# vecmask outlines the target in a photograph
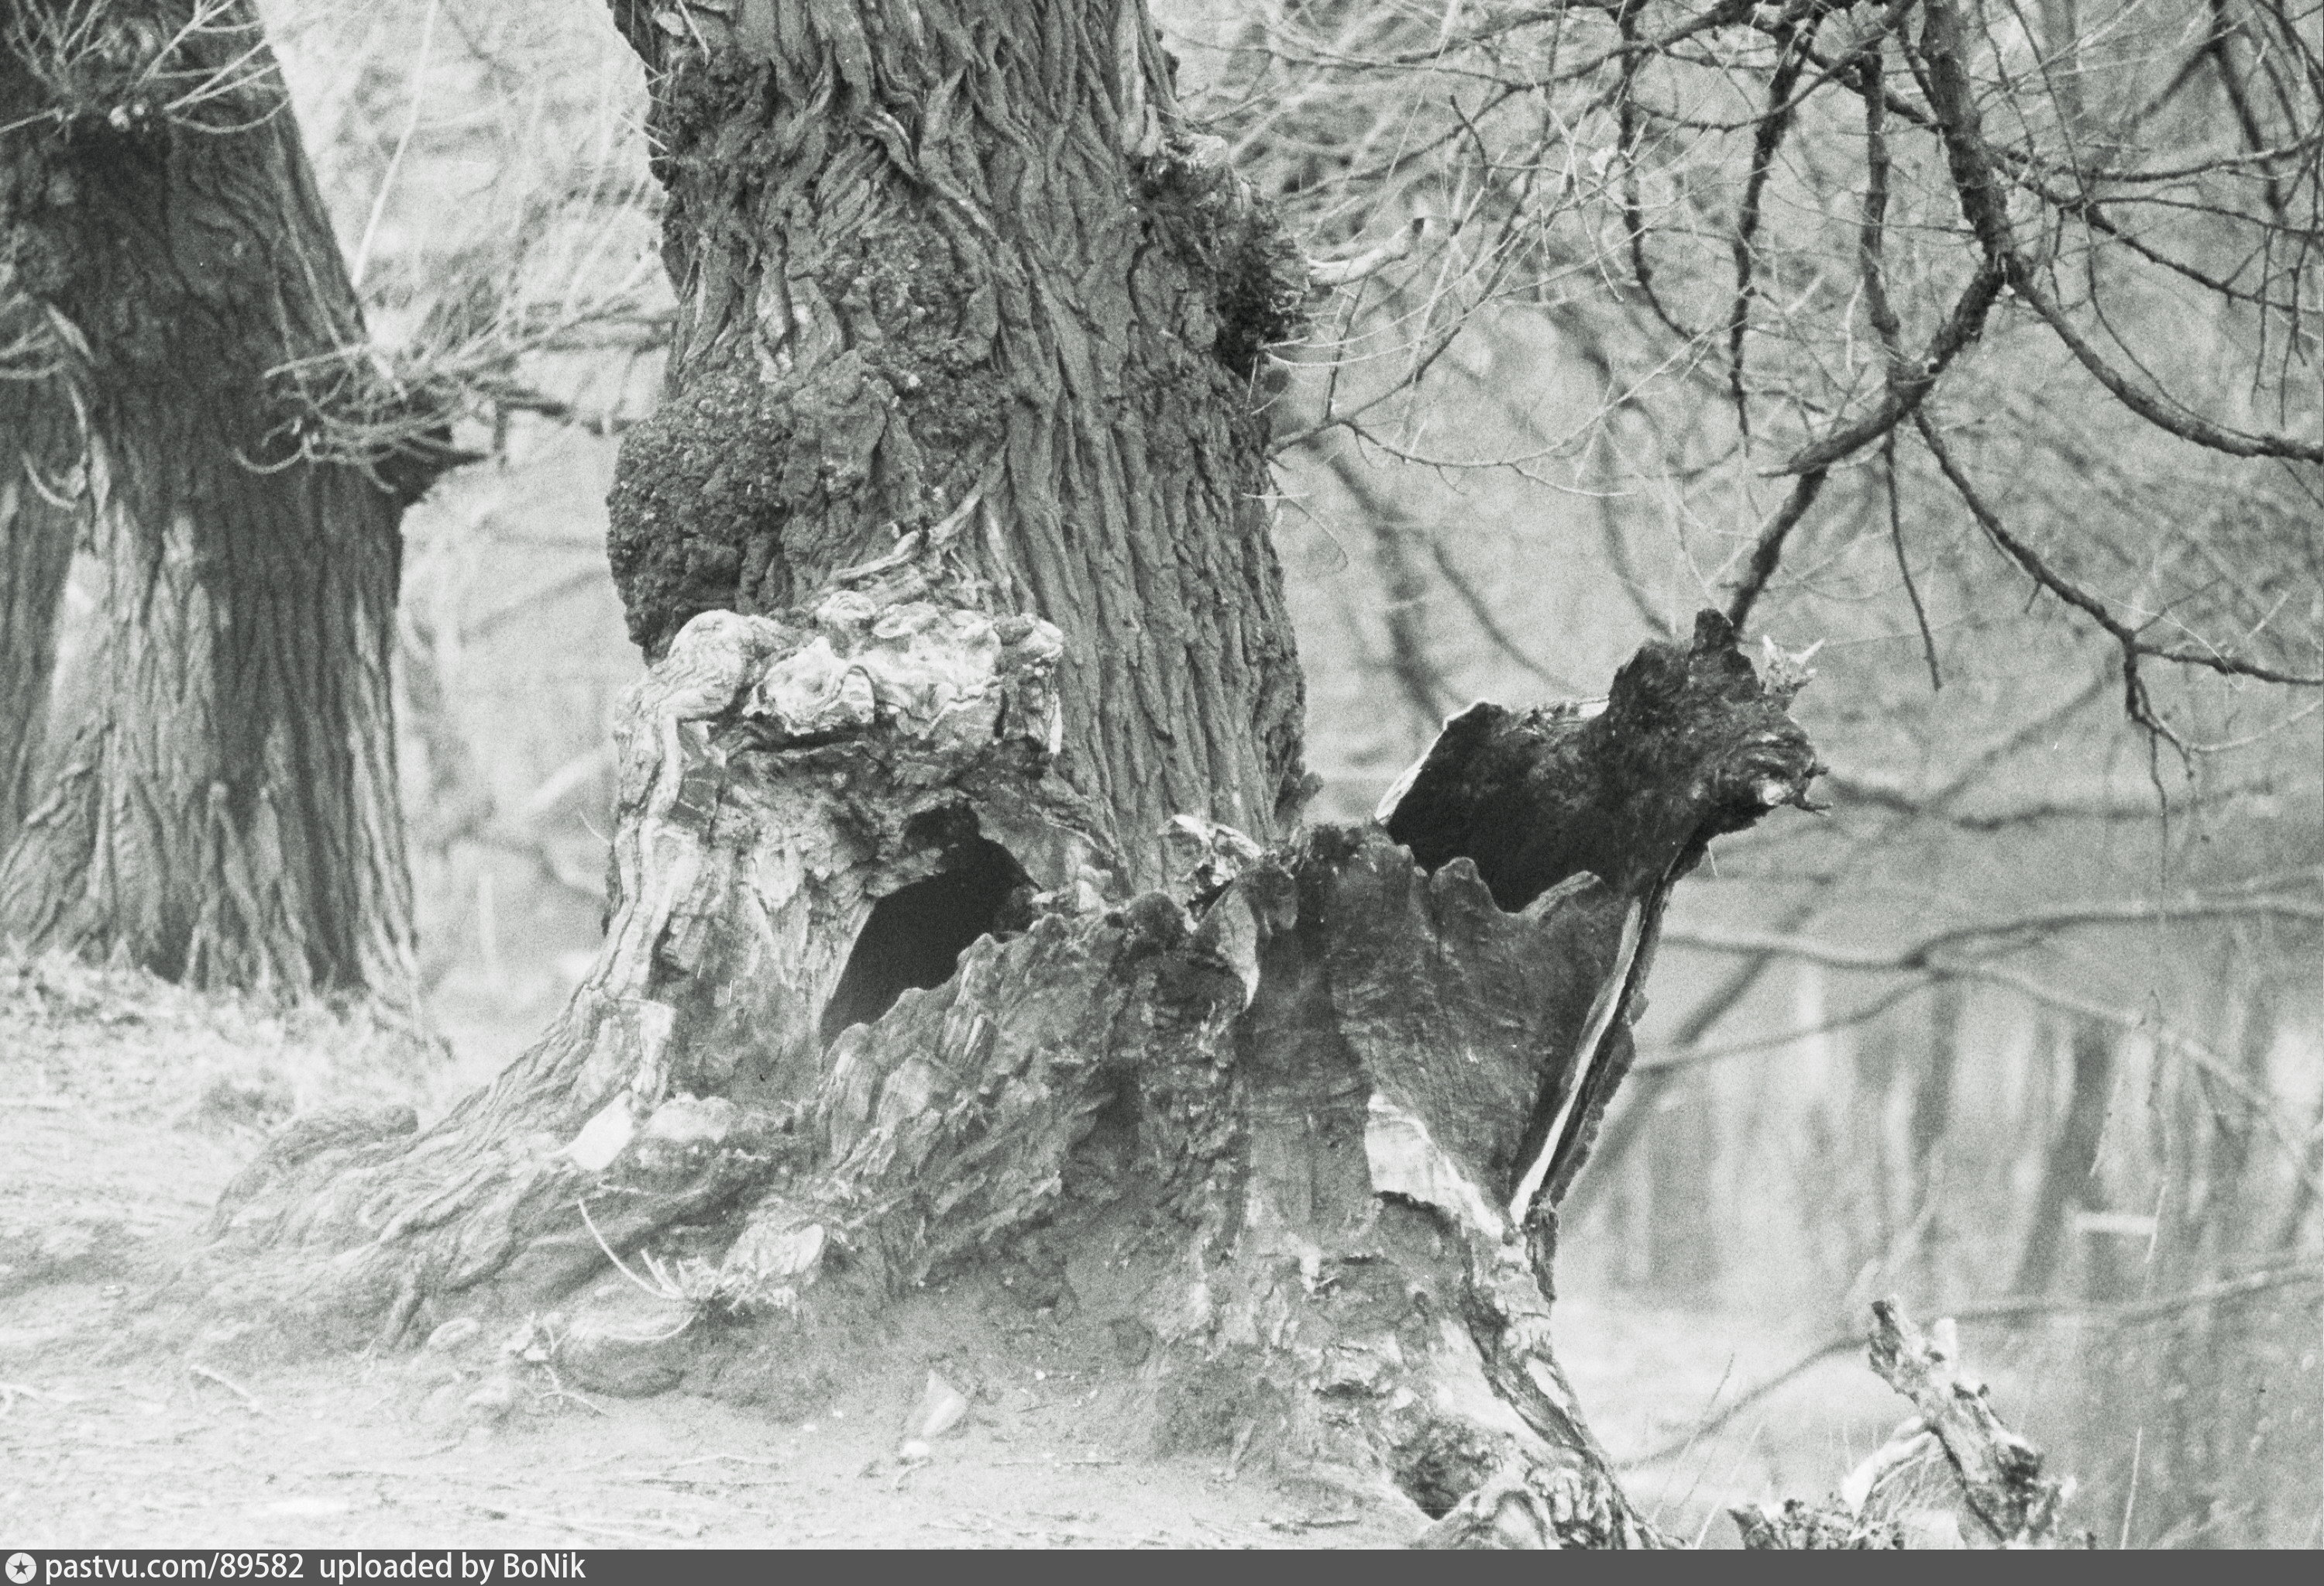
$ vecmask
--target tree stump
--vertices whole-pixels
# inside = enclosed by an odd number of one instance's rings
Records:
[[[683,1226],[691,1257],[656,1257],[671,1305],[748,1332],[804,1379],[849,1339],[842,1322],[995,1262],[1107,1268],[1149,1343],[1139,1369],[1159,1446],[1209,1447],[1408,1498],[1448,1544],[1639,1545],[1655,1538],[1623,1498],[1549,1347],[1554,1205],[1629,1056],[1628,1025],[1669,888],[1711,837],[1801,797],[1815,768],[1805,741],[1711,613],[1689,646],[1651,644],[1619,672],[1604,708],[1508,715],[1484,759],[1460,724],[1431,752],[1387,826],[1314,826],[1268,850],[1203,820],[1177,822],[1178,884],[1121,898],[1109,853],[1048,766],[1058,712],[1055,630],[955,604],[923,570],[902,567],[781,620],[712,612],[693,620],[628,704],[613,917],[597,965],[553,1029],[493,1085],[422,1133],[405,1116],[295,1124],[226,1194],[215,1222],[214,1300],[346,1342],[400,1339],[460,1313],[551,1305],[620,1259],[645,1260]],[[1500,821],[1555,823],[1563,855],[1515,873],[1490,844],[1446,837],[1466,799]],[[1427,825],[1426,865],[1395,836]]]

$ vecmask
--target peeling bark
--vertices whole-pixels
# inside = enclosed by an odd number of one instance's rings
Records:
[[[361,1314],[380,1293],[555,1295],[604,1264],[577,1203],[591,1198],[599,1231],[619,1250],[678,1219],[717,1212],[804,1148],[793,1142],[826,1078],[823,1019],[845,979],[852,946],[881,900],[1001,846],[1025,875],[1054,894],[1095,899],[1102,847],[1074,823],[1078,802],[1042,772],[1057,724],[1055,630],[918,598],[877,604],[844,590],[794,622],[714,612],[695,619],[631,698],[617,739],[622,765],[612,920],[596,965],[550,1032],[497,1081],[415,1141],[388,1128],[377,1140],[264,1155],[224,1197],[214,1227],[244,1241],[374,1249],[316,1299],[321,1311]]]

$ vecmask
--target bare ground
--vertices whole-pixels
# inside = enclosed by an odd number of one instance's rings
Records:
[[[934,1303],[910,1305],[811,1400],[742,1404],[682,1391],[634,1400],[568,1392],[543,1369],[522,1369],[506,1414],[484,1417],[465,1401],[506,1367],[494,1333],[452,1350],[401,1351],[251,1368],[213,1351],[148,1348],[132,1337],[142,1298],[189,1248],[219,1189],[273,1125],[298,1109],[358,1099],[410,1099],[426,1115],[484,1075],[490,1054],[462,1060],[366,1022],[198,997],[136,975],[52,960],[0,963],[0,1533],[13,1546],[1381,1546],[1407,1541],[1413,1524],[1313,1481],[1279,1482],[1213,1457],[1156,1457],[1137,1441],[1134,1369],[1102,1303],[1013,1311],[988,1276],[975,1338],[937,1325]],[[1843,1362],[1722,1438],[1636,1472],[1636,1490],[1680,1536],[1732,1544],[1725,1503],[1821,1489],[1881,1436],[1902,1407],[1858,1367]],[[1582,1301],[1562,1306],[1562,1351],[1615,1452],[1651,1450],[1683,1432],[1721,1388],[1782,1363],[1789,1341],[1703,1325],[1702,1320]],[[933,1369],[964,1391],[971,1407],[921,1460],[899,1460]]]

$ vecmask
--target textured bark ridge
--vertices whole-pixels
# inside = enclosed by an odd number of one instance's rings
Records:
[[[1093,906],[1108,879],[1103,844],[1076,825],[1078,802],[1043,772],[1058,729],[1056,630],[927,598],[927,585],[908,572],[875,600],[849,588],[787,620],[708,612],[690,622],[632,697],[617,736],[622,775],[608,936],[595,969],[549,1033],[497,1081],[414,1140],[408,1115],[339,1116],[285,1134],[227,1191],[215,1226],[239,1240],[370,1250],[342,1268],[316,1302],[324,1323],[398,1296],[392,1334],[424,1296],[503,1292],[520,1297],[558,1293],[604,1265],[600,1234],[619,1249],[678,1220],[733,1210],[735,1195],[815,1146],[805,1130],[828,1071],[826,1018],[841,999],[874,1019],[921,982],[949,977],[963,947],[1060,895]],[[600,1205],[594,1234],[577,1212],[585,1196]],[[881,962],[860,964],[859,940],[872,941]]]
[[[1638,958],[1637,900],[1585,871],[1507,911],[1471,855],[1423,868],[1379,826],[1318,828],[1268,849],[1199,818],[1174,825],[1175,885],[1114,904],[1114,858],[1053,767],[1066,653],[1054,627],[961,605],[922,561],[775,618],[710,612],[690,621],[632,700],[624,723],[616,905],[598,965],[554,1030],[497,1083],[422,1134],[406,1114],[309,1119],[283,1135],[221,1203],[217,1256],[265,1247],[304,1270],[213,1262],[218,1302],[259,1295],[270,1325],[390,1341],[475,1309],[549,1305],[623,1259],[666,1275],[670,1300],[707,1319],[689,1348],[752,1351],[776,1376],[808,1382],[862,1317],[1009,1262],[1107,1296],[1150,1346],[1139,1369],[1155,1442],[1314,1471],[1439,1517],[1429,1535],[1446,1544],[1640,1545],[1655,1539],[1622,1496],[1551,1353],[1546,1203],[1525,1189],[1546,1113],[1572,1115],[1579,1079],[1621,1049]],[[1725,629],[1706,625],[1693,650],[1655,646],[1617,682],[1616,710],[1649,678],[1720,666],[1734,686],[1673,696],[1682,724],[1654,786],[1690,789],[1645,836],[1644,872],[1667,876],[1706,836],[1797,796],[1813,770],[1804,741],[1755,687]],[[1611,786],[1603,756],[1636,746],[1596,737],[1559,759],[1574,788]],[[865,944],[903,971],[871,974]]]
[[[254,11],[240,1],[155,0],[152,5],[12,6],[0,39],[0,271],[27,320],[28,389],[9,399],[65,414],[69,455],[44,465],[47,482],[104,564],[100,642],[72,696],[89,705],[83,720],[51,724],[57,764],[0,860],[0,935],[132,960],[193,985],[410,991],[411,916],[392,764],[388,670],[402,503],[433,475],[429,458],[327,455],[321,420],[357,420],[394,398],[366,378],[361,317]]]
[[[1167,69],[1139,4],[1068,5],[1054,0],[934,0],[916,5],[671,6],[614,0],[613,14],[650,69],[658,171],[669,194],[665,254],[679,304],[661,410],[626,439],[613,503],[612,556],[635,638],[652,658],[699,611],[773,613],[809,601],[839,572],[927,541],[987,588],[977,603],[1054,622],[1077,661],[1060,682],[1066,722],[1056,773],[1087,800],[1133,886],[1160,882],[1159,829],[1178,813],[1220,820],[1268,841],[1303,791],[1298,746],[1303,693],[1268,528],[1264,425],[1250,398],[1261,348],[1293,328],[1305,266],[1223,162],[1223,144],[1174,126]]]
[[[75,544],[77,523],[69,494],[75,484],[70,413],[36,383],[0,370],[0,432],[14,454],[0,459],[0,852],[5,851],[30,805],[46,730],[56,655],[58,619]],[[21,324],[23,304],[18,299],[16,314],[0,305],[0,344],[17,343],[31,327]],[[5,273],[0,275],[0,298],[6,294]]]

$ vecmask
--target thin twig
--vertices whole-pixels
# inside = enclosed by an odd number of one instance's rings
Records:
[[[1732,244],[1735,284],[1728,324],[1729,385],[1738,430],[1747,439],[1751,434],[1746,385],[1746,354],[1750,307],[1754,298],[1757,239],[1765,189],[1780,145],[1794,119],[1793,89],[1807,61],[1803,50],[1811,42],[1821,17],[1812,12],[1803,38],[1788,23],[1778,24],[1775,35],[1779,59],[1768,82],[1767,108],[1758,122]]]
[[[2037,1296],[2007,1298],[1946,1311],[1958,1324],[2002,1323],[2036,1320],[2111,1331],[2273,1288],[2324,1280],[2324,1261],[2306,1261],[2222,1281],[2160,1299],[2112,1305],[2076,1305]],[[1863,1332],[1852,1329],[1828,1337],[1782,1369],[1748,1388],[1690,1432],[1623,1462],[1621,1468],[1630,1470],[1659,1462],[1687,1451],[1702,1438],[1715,1434],[1746,1410],[1784,1388],[1823,1361],[1863,1346]]]
[[[208,1367],[190,1362],[188,1369],[191,1376],[213,1382],[226,1388],[242,1399],[250,1409],[258,1414],[266,1415],[265,1406],[250,1392],[225,1375]]]
[[[1891,540],[1901,576],[1922,642],[1933,691],[1942,691],[1943,682],[1932,628],[1912,570],[1904,537],[1900,496],[1896,470],[1895,438],[1893,430],[1883,438],[1884,477]]]
[[[364,280],[376,235],[408,149],[420,120],[424,87],[423,79],[429,65],[434,29],[441,0],[430,0],[423,20],[410,86],[407,120],[389,161],[350,266],[350,283],[359,290]]]
[[[576,1204],[586,1225],[604,1253],[620,1273],[642,1291],[658,1299],[671,1301],[682,1300],[682,1296],[641,1278],[630,1269],[613,1251],[595,1225],[584,1200],[576,1199]]]

